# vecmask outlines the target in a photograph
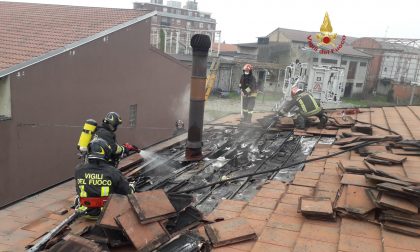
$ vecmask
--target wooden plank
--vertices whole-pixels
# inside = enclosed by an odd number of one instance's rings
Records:
[[[128,195],[129,201],[134,210],[137,214],[142,224],[146,224],[152,222],[176,216],[176,211],[163,190],[156,190],[136,193]]]
[[[361,141],[372,141],[386,139],[392,141],[397,141],[402,139],[402,137],[398,135],[373,135],[371,136],[360,136],[359,139]]]
[[[219,247],[239,242],[253,239],[257,239],[257,235],[245,218],[241,217],[231,219],[204,226],[207,234],[212,242],[213,247]]]
[[[357,136],[353,136],[355,137],[348,137],[339,139],[334,142],[335,145],[344,145],[352,143],[358,140],[360,138]]]
[[[123,231],[127,236],[130,240],[135,248],[139,251],[148,252],[152,251],[170,239],[169,235],[167,233],[164,229],[159,222],[155,222],[147,224],[142,224],[139,219],[136,213],[131,209],[130,209],[124,213],[116,218],[117,222]]]
[[[135,153],[131,155],[125,158],[124,158],[119,162],[118,167],[119,170],[123,170],[135,165],[138,164],[143,161],[143,157],[138,153]]]
[[[363,133],[368,135],[372,135],[372,126],[370,124],[366,124],[356,123],[356,124],[352,126],[352,130],[358,132]]]
[[[361,142],[357,141],[358,142],[355,142],[348,144],[340,146],[340,149],[344,149],[343,150],[351,148],[359,145],[365,142]]]
[[[390,222],[385,222],[384,224],[383,222],[383,227],[388,230],[411,236],[416,237],[420,237],[420,230],[419,228],[415,228]]]
[[[403,198],[392,196],[386,193],[383,192],[379,195],[378,200],[378,204],[381,206],[392,209],[400,211],[411,214],[417,214],[418,212],[418,207],[409,201]]]
[[[407,158],[403,156],[393,154],[386,152],[387,153],[381,152],[383,153],[376,153],[371,155],[371,157],[376,158],[374,159],[379,159],[393,162],[394,163],[400,163],[404,162]]]
[[[364,174],[370,172],[369,168],[367,167],[363,161],[353,160],[340,160],[339,164],[338,164],[340,169],[344,172],[347,173],[353,173]]]
[[[404,186],[410,186],[411,184],[407,182],[398,180],[396,179],[389,178],[381,176],[379,176],[371,174],[365,174],[365,177],[369,179],[374,181],[375,183],[378,182],[382,183],[387,182],[397,184]]]
[[[420,151],[407,151],[402,149],[398,149],[392,148],[391,151],[393,154],[398,155],[416,156],[420,156]]]
[[[385,160],[373,158],[371,157],[366,157],[365,160],[370,163],[373,164],[389,165],[393,165],[393,162]]]

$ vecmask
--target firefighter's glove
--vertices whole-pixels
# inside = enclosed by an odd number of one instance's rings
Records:
[[[251,91],[251,90],[248,86],[245,90],[248,95]]]
[[[124,144],[123,145],[123,146],[127,154],[131,151],[139,153],[140,151],[140,149],[134,145],[128,144],[130,143],[126,143]]]

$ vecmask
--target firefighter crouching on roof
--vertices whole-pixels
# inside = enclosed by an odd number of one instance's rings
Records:
[[[138,151],[137,148],[127,143],[123,145],[118,145],[116,140],[116,136],[115,132],[120,124],[122,124],[122,120],[118,113],[114,112],[109,112],[105,117],[102,122],[102,126],[98,126],[94,134],[94,139],[99,138],[105,140],[111,148],[111,153],[110,158],[113,165],[117,166],[119,161],[123,154],[128,155],[129,151]]]
[[[75,171],[76,189],[77,194],[79,197],[77,211],[86,212],[87,217],[96,218],[100,215],[102,207],[103,207],[109,195],[114,193],[119,194],[126,195],[133,192],[134,185],[130,184],[125,178],[122,173],[109,163],[109,159],[111,154],[111,148],[105,140],[97,138],[89,142],[87,155],[88,163],[81,166]]]
[[[257,95],[258,90],[256,80],[252,73],[253,67],[251,64],[245,64],[243,68],[243,73],[240,80],[240,84],[239,86],[242,92],[243,96],[243,102],[242,107],[244,117],[242,121],[250,123],[251,121]]]
[[[299,129],[303,129],[307,127],[309,123],[308,117],[312,116],[316,116],[319,118],[320,122],[317,127],[320,128],[324,128],[328,120],[327,116],[325,115],[323,110],[312,95],[306,92],[305,92],[296,85],[291,88],[291,92],[292,100],[286,103],[282,109],[279,112],[280,115],[283,115],[291,110],[296,105],[299,109],[299,114],[295,121],[295,126]]]

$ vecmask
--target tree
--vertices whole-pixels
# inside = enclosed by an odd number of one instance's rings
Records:
[[[165,31],[164,33],[163,29],[160,29],[159,40],[159,49],[164,52],[166,39],[165,35]]]

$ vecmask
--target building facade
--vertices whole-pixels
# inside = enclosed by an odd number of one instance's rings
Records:
[[[192,36],[199,33],[208,35],[213,43],[220,43],[220,38],[221,32],[216,30],[216,20],[212,18],[210,13],[199,11],[197,8],[197,3],[194,1],[187,1],[186,5],[182,8],[180,6],[182,2],[176,1],[168,1],[167,5],[163,5],[161,1],[152,1],[149,3],[134,2],[134,9],[156,11],[157,15],[152,18],[151,39],[150,43],[155,47],[168,54],[183,54],[188,55],[192,54],[192,50],[190,46],[190,40]],[[217,51],[210,50],[210,55],[217,55]]]
[[[130,142],[143,148],[172,137],[176,120],[181,119],[188,125],[190,69],[175,59],[150,46],[150,19],[155,14],[131,10],[0,2],[0,21],[4,24],[0,29],[4,36],[0,58],[0,164],[0,207],[73,177],[75,165],[81,162],[77,157],[76,145],[85,120],[91,118],[100,123],[107,112],[112,111],[118,112],[123,117],[123,123],[117,132],[118,143]],[[12,15],[14,22],[10,24],[4,20],[12,20]],[[79,34],[71,32],[77,27]],[[18,26],[22,29],[10,29]],[[36,32],[27,34],[28,30]],[[22,43],[16,44],[16,39]],[[44,13],[43,17],[37,14]]]
[[[370,90],[375,90],[380,94],[387,95],[393,87],[395,85],[420,85],[420,47],[414,42],[420,40],[382,38],[360,38],[352,43],[353,46],[373,56],[370,66],[368,80]]]
[[[308,67],[315,66],[335,66],[344,68],[345,91],[344,96],[350,96],[362,94],[365,87],[369,64],[372,57],[370,55],[355,49],[349,45],[343,45],[341,49],[335,53],[325,54],[321,54],[311,49],[308,44],[308,36],[315,38],[317,33],[313,32],[294,30],[282,28],[278,28],[266,36],[268,43],[260,49],[259,57],[266,58],[270,57],[274,61],[278,60],[278,63],[284,68],[297,59],[301,62],[308,63]],[[284,78],[284,74],[279,78]]]

